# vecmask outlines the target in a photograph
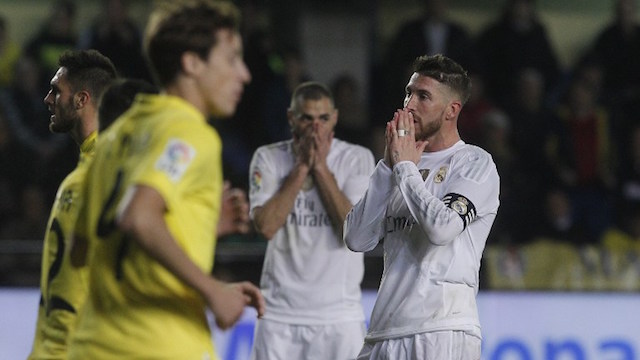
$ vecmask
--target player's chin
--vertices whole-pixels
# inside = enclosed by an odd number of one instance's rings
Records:
[[[61,124],[54,122],[50,122],[49,124],[49,128],[50,132],[55,133],[66,133],[72,129],[68,126],[65,126]]]
[[[233,104],[227,103],[216,107],[210,111],[212,116],[219,118],[228,118],[234,115],[235,112],[237,107],[237,104]]]

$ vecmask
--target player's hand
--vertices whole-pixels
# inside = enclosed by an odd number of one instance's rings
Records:
[[[314,163],[315,155],[314,133],[312,126],[307,126],[300,135],[294,138],[294,152],[296,155],[296,160],[298,163],[306,165],[310,168],[312,168]]]
[[[219,328],[224,330],[230,328],[238,321],[247,305],[253,305],[253,302],[259,301],[247,294],[247,288],[256,287],[249,283],[236,283],[230,284],[211,278],[211,285],[207,290],[205,297],[208,305],[212,311],[215,317],[216,324]],[[261,304],[264,306],[264,299]],[[259,294],[259,289],[256,289]],[[259,299],[262,299],[261,294]],[[264,307],[261,311],[264,312]]]
[[[422,153],[427,145],[426,141],[415,141],[415,128],[413,120],[413,114],[405,109],[400,109],[396,111],[393,119],[387,125],[387,130],[385,134],[386,144],[387,149],[389,160],[392,167],[402,161],[413,161],[416,165],[419,161]]]
[[[231,183],[225,180],[222,198],[221,211],[217,229],[217,236],[222,236],[237,233],[245,234],[249,232],[250,228],[249,207],[247,196],[245,191],[239,188],[231,188]]]
[[[256,309],[259,318],[264,315],[266,308],[266,304],[261,292],[259,288],[250,282],[247,281],[233,284],[235,286],[239,286],[245,296],[245,300],[247,305],[252,307]]]
[[[313,140],[315,151],[314,153],[315,157],[313,164],[314,164],[314,169],[317,170],[321,167],[327,168],[326,160],[333,140],[334,135],[334,131],[328,131],[325,129],[323,124],[317,123],[313,123]]]

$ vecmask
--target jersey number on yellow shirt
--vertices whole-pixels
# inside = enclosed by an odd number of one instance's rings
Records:
[[[114,186],[107,200],[102,209],[99,219],[97,229],[98,238],[105,239],[112,234],[116,229],[115,218],[116,214],[114,209],[120,197],[121,190],[124,174],[122,170],[118,170]],[[116,266],[115,271],[116,279],[121,280],[123,275],[122,268],[122,263],[128,248],[128,243],[126,237],[119,237],[121,241],[117,251]]]
[[[58,220],[55,218],[51,222],[50,233],[56,234],[55,235],[58,245],[54,260],[48,271],[47,278],[47,292],[50,292],[51,284],[55,277],[59,274],[61,267],[65,250],[64,233]],[[58,296],[46,294],[46,301],[42,300],[46,305],[46,314],[49,315],[52,310],[57,309],[66,310],[76,314],[76,311],[72,305],[64,299]]]

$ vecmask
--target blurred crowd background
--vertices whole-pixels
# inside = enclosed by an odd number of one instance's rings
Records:
[[[636,0],[499,0],[237,0],[242,11],[245,60],[253,76],[234,119],[211,119],[224,141],[225,179],[248,191],[249,161],[257,146],[290,138],[286,115],[292,89],[305,80],[325,81],[333,89],[339,114],[336,137],[371,148],[378,160],[383,154],[385,124],[401,105],[412,62],[418,55],[442,53],[461,63],[473,78],[473,94],[458,120],[462,140],[482,147],[492,154],[501,177],[501,207],[487,244],[482,270],[484,289],[640,291],[640,31]],[[41,244],[51,203],[61,179],[76,165],[78,149],[70,137],[48,132],[49,113],[43,102],[60,53],[69,48],[95,48],[112,59],[122,76],[151,79],[141,52],[142,34],[152,0],[2,0],[0,12],[0,286],[38,286]],[[265,242],[253,233],[219,239],[216,270],[219,276],[258,280]],[[375,250],[368,256],[364,287],[377,288],[381,269],[380,252]]]

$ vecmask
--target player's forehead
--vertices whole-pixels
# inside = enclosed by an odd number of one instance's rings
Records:
[[[422,75],[416,72],[412,74],[407,85],[407,89],[416,91],[417,90],[423,90],[427,91],[437,89],[444,85],[435,79],[429,76]]]
[[[298,112],[301,114],[319,115],[320,114],[331,114],[335,110],[333,105],[328,97],[321,97],[317,99],[300,99],[298,102]]]
[[[68,89],[70,88],[70,84],[68,78],[68,69],[65,67],[60,67],[51,79],[50,82],[51,87],[55,89],[62,90]]]
[[[243,48],[242,39],[240,33],[232,29],[224,28],[216,30],[215,37],[216,35],[216,40],[215,45],[211,48],[210,52],[210,56],[218,54],[223,56],[228,55],[242,54]]]

